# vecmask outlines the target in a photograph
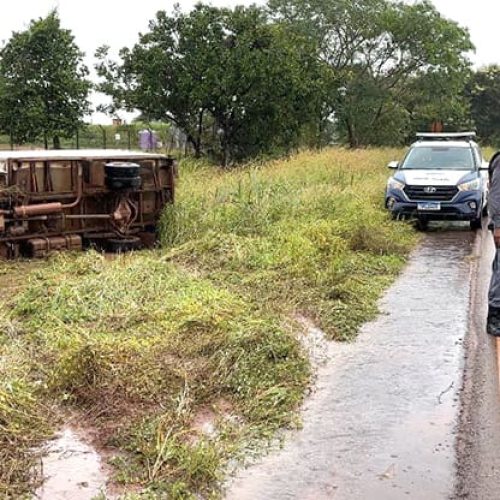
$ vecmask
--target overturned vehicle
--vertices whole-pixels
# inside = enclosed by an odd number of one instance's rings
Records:
[[[69,150],[43,151],[27,150],[0,152],[0,258],[33,257],[42,257],[54,250],[76,250],[92,246],[111,251],[124,251],[152,246],[156,242],[157,227],[161,213],[166,204],[174,202],[176,167],[175,159],[159,154],[112,150]]]

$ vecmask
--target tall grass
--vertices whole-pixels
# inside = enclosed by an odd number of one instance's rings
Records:
[[[163,249],[108,259],[94,252],[76,255],[59,255],[28,271],[9,266],[0,271],[2,285],[18,277],[20,287],[0,294],[0,495],[20,496],[31,488],[32,450],[56,427],[68,406],[95,428],[100,443],[111,445],[126,453],[114,460],[117,480],[142,486],[151,498],[188,498],[195,494],[212,495],[229,458],[256,436],[271,436],[277,428],[290,424],[307,386],[310,366],[297,340],[295,316],[299,313],[316,321],[334,339],[352,339],[360,324],[375,314],[377,298],[399,271],[416,238],[410,227],[391,222],[382,205],[387,161],[401,155],[397,150],[331,151],[301,154],[288,160],[252,166],[229,172],[190,162],[183,162],[177,203],[165,212],[162,224]],[[216,435],[206,436],[196,428],[197,417],[208,411],[216,414]]]
[[[163,221],[163,242],[171,249],[170,256],[173,261],[199,270],[220,286],[229,286],[250,297],[260,306],[290,313],[299,312],[313,317],[323,329],[336,339],[347,339],[353,336],[361,323],[373,316],[380,293],[396,275],[415,241],[415,234],[408,225],[392,223],[383,206],[383,193],[388,172],[385,168],[387,161],[402,156],[400,150],[370,150],[352,151],[331,149],[320,153],[303,153],[288,160],[215,174],[207,168],[187,166],[181,177],[182,184],[177,203],[166,212]]]

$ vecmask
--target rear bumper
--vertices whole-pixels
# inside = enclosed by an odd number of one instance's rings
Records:
[[[441,210],[437,211],[430,211],[418,210],[418,201],[409,201],[406,197],[403,192],[396,190],[389,190],[386,195],[386,206],[394,216],[403,216],[419,218],[424,218],[428,220],[460,220],[469,221],[481,217],[483,207],[482,192],[476,191],[459,193],[452,202],[441,202]],[[431,200],[421,200],[426,202]]]

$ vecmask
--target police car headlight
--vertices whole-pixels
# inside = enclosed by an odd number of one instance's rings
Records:
[[[458,189],[461,191],[475,191],[480,189],[481,187],[481,180],[478,178],[474,179],[474,180],[467,182],[458,185]]]
[[[388,189],[403,190],[405,186],[405,184],[393,178],[390,178],[388,181],[387,185]]]

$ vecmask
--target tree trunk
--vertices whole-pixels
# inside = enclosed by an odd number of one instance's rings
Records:
[[[60,149],[61,149],[60,139],[59,136],[54,136],[53,139],[53,148],[57,150]]]
[[[348,135],[348,140],[350,148],[354,149],[358,147],[359,144],[355,133],[354,128],[349,119],[346,119],[346,127]]]
[[[185,154],[187,157],[187,143],[191,144],[194,150],[194,155],[197,159],[201,157],[201,149],[200,144],[193,135],[189,134],[187,134],[186,139],[186,150]]]
[[[202,141],[203,123],[203,119],[204,111],[203,108],[199,114],[197,132],[196,145],[195,150],[195,154],[196,158],[197,158],[201,157]]]

